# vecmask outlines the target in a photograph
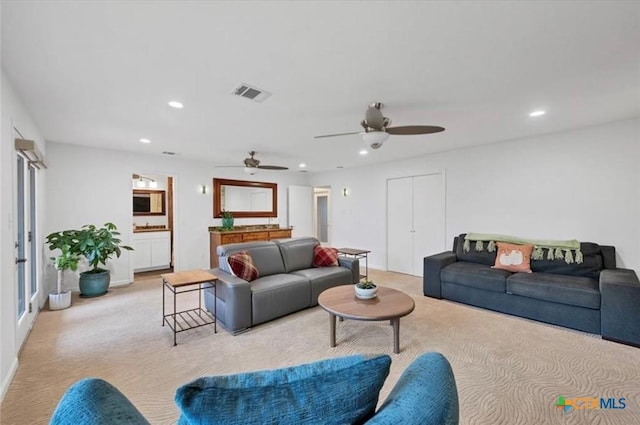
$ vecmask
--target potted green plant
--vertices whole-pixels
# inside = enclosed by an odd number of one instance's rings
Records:
[[[231,211],[223,210],[222,211],[222,225],[223,229],[227,230],[231,230],[233,228],[234,224],[234,220],[233,215]]]
[[[71,304],[71,290],[63,291],[64,275],[65,270],[77,270],[79,258],[78,254],[72,251],[72,247],[77,243],[77,230],[66,230],[64,231],[56,232],[49,234],[46,238],[46,242],[50,251],[61,250],[59,255],[51,258],[57,271],[57,283],[56,292],[49,293],[49,308],[52,310],[59,310],[68,308]]]
[[[103,227],[99,228],[94,225],[84,225],[81,230],[77,231],[76,244],[72,247],[72,251],[86,258],[91,268],[90,270],[80,273],[79,284],[82,297],[94,297],[103,295],[107,292],[110,282],[110,272],[99,266],[106,266],[107,261],[114,256],[120,257],[122,250],[134,250],[130,246],[122,245],[117,228],[113,223],[105,223]]]
[[[377,295],[378,286],[372,281],[370,280],[363,280],[355,284],[355,292],[357,297],[363,299],[368,299],[375,298]]]

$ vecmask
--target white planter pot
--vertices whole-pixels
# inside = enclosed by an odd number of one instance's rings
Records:
[[[360,288],[356,285],[354,285],[356,296],[357,297],[361,299],[371,299],[376,297],[377,295],[378,288],[377,286],[373,288],[369,289],[364,289]]]
[[[71,306],[71,291],[68,291],[60,293],[49,293],[49,310],[58,310],[65,309]]]

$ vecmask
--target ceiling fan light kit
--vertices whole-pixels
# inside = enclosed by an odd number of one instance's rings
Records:
[[[369,131],[371,132],[366,132],[362,134],[362,138],[364,142],[370,145],[372,149],[379,149],[383,144],[389,137],[389,133],[382,131]]]

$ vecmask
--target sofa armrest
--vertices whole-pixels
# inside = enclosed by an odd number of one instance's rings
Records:
[[[455,252],[449,251],[440,253],[423,258],[423,295],[441,299],[441,270],[448,265],[457,262],[457,257]]]
[[[344,267],[350,270],[352,277],[351,283],[358,283],[360,279],[359,264],[359,260],[355,258],[339,257],[338,261],[340,266]]]
[[[640,282],[634,270],[627,269],[605,269],[601,271],[599,284],[601,296],[601,334],[603,338],[633,345],[640,346]]]
[[[411,425],[455,425],[459,423],[459,406],[457,389],[453,372],[447,359],[441,353],[431,352],[422,355],[412,362],[403,373],[387,398],[372,418],[365,425],[394,425],[398,424]]]
[[[217,312],[218,317],[230,332],[235,333],[248,328],[252,326],[252,292],[249,282],[233,275],[221,269],[217,268],[210,271],[219,278],[216,283],[216,291],[218,307]],[[205,289],[205,306],[210,312],[214,312],[213,303],[213,290]]]
[[[149,425],[149,423],[129,400],[116,388],[104,380],[96,378],[88,378],[76,382],[67,390],[59,402],[50,421],[50,425],[65,425],[69,424],[80,425]]]

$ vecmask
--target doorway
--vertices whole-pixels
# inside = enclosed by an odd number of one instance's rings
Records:
[[[174,265],[174,180],[172,176],[153,173],[134,172],[131,177],[132,181],[132,195],[133,245],[132,258],[134,281],[157,276],[163,273],[172,272]]]
[[[322,246],[330,246],[331,236],[330,203],[330,188],[326,187],[314,187],[314,194],[313,215],[314,235],[320,242]]]

